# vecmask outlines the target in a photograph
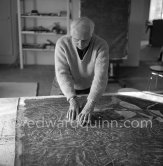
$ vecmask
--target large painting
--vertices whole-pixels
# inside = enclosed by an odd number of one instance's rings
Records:
[[[113,96],[103,96],[97,104],[95,110],[91,119],[91,123],[84,126],[80,126],[75,122],[71,123],[66,120],[66,115],[69,105],[65,98],[27,99],[24,106],[20,105],[18,110],[16,134],[16,153],[15,166],[30,166],[74,166],[130,166],[163,166],[163,104],[137,98],[117,95]],[[85,102],[86,98],[80,97],[80,103]]]
[[[92,19],[95,23],[95,33],[103,38],[108,42],[110,49],[110,59],[119,59],[123,58],[127,56],[128,38],[129,17],[130,15],[130,5],[131,1],[129,0],[81,0],[81,16],[86,16]]]

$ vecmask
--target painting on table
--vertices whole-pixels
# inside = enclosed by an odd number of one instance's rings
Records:
[[[69,107],[68,103],[65,98],[29,99],[24,101],[25,105],[19,107],[17,119],[16,136],[16,157],[15,161],[16,165],[27,166],[38,166],[42,165],[47,166],[55,165],[62,166],[74,165],[79,166],[123,166],[121,165],[130,166],[162,166],[163,164],[163,104],[128,96],[114,95],[110,95],[106,96],[102,96],[96,106],[91,119],[91,123],[81,126],[76,121],[72,122],[67,121],[66,114]],[[85,104],[86,97],[81,97],[80,102]]]

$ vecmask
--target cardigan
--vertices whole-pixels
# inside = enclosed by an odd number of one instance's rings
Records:
[[[90,93],[89,93],[87,98],[88,100],[97,101],[98,99],[102,94],[104,92],[107,85],[108,77],[109,54],[109,50],[107,42],[103,39],[97,36],[98,35],[93,35],[89,44],[89,47],[82,60],[80,59],[76,46],[73,44],[71,36],[67,35],[65,35],[58,39],[55,49],[55,69],[56,77],[62,92],[66,96],[67,100],[71,98],[72,97],[76,96],[75,92],[75,88],[77,90],[81,90],[85,89],[90,88]]]

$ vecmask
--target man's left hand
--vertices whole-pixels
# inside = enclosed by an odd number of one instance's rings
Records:
[[[90,123],[91,117],[91,113],[93,112],[95,105],[96,104],[92,101],[87,101],[87,102],[82,111],[78,116],[78,121],[82,126],[86,124],[87,122],[87,124]]]

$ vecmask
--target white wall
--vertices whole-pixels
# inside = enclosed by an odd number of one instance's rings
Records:
[[[72,15],[73,19],[78,18],[80,15],[80,0],[72,0]]]
[[[17,57],[18,52],[17,51],[17,44],[18,42],[17,37],[17,33],[16,25],[17,27],[16,20],[16,3],[15,3],[11,0],[2,0],[4,1],[0,1],[0,6],[1,10],[0,15],[0,38],[0,64],[9,64],[14,63]]]
[[[139,60],[140,44],[142,37],[142,33],[144,25],[144,7],[145,3],[143,3],[147,0],[131,0],[131,11],[130,16],[129,31],[129,35],[128,52],[128,56],[127,60],[125,60],[123,65],[128,66],[138,66],[139,64]]]
[[[149,18],[149,12],[150,4],[150,0],[142,0],[144,1],[143,16],[143,27],[142,36],[142,40],[149,40],[149,30],[147,34],[146,32],[146,25],[145,27],[146,22]]]

